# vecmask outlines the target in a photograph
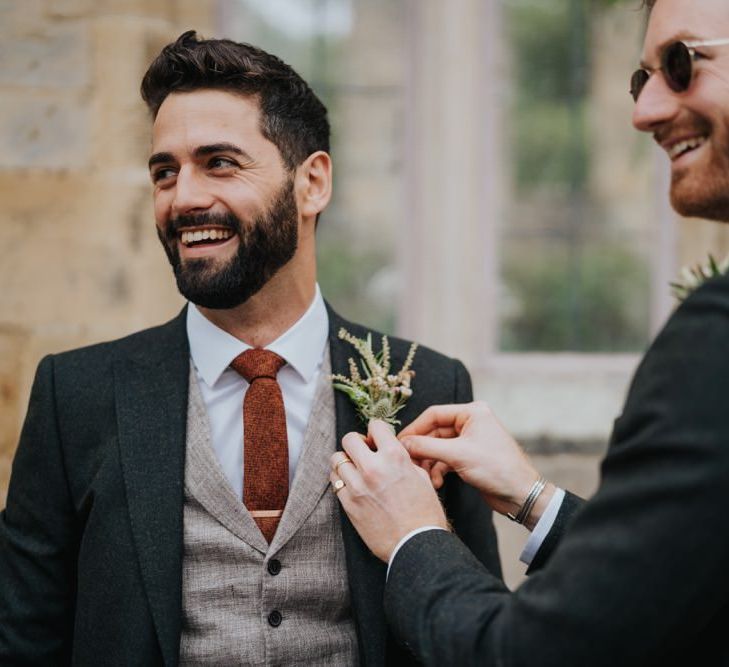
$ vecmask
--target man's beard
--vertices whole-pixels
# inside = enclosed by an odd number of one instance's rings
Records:
[[[694,164],[672,174],[670,195],[673,208],[682,216],[708,219],[729,222],[729,146],[726,141],[722,141],[712,133],[705,144],[701,149],[710,151],[706,165]]]
[[[233,213],[221,214],[204,213],[196,215],[184,215],[170,221],[164,233],[158,227],[158,235],[174,271],[178,289],[183,296],[194,304],[210,309],[229,309],[244,303],[261,289],[295,254],[298,243],[298,219],[292,179],[287,179],[277,194],[269,209],[245,226]],[[232,231],[240,239],[237,253],[224,263],[210,258],[200,258],[181,260],[178,245],[178,229],[214,226]]]

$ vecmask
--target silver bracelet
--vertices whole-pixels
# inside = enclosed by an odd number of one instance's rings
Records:
[[[526,499],[523,504],[515,515],[511,513],[507,513],[507,517],[513,521],[520,524],[524,524],[528,518],[538,498],[544,489],[547,483],[546,479],[544,477],[540,477],[532,486]]]

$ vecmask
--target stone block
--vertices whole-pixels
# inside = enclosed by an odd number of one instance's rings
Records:
[[[71,169],[83,167],[86,163],[89,150],[89,109],[83,94],[67,93],[50,93],[39,91],[24,91],[6,95],[0,108],[0,168],[30,168]]]
[[[91,31],[94,57],[93,69],[94,91],[93,139],[94,159],[104,170],[117,167],[145,169],[149,153],[151,124],[139,92],[140,83],[149,64],[147,49],[149,27],[146,21],[133,18],[107,16],[96,20]],[[124,58],[118,57],[121,52],[127,53]],[[114,144],[114,150],[109,150],[110,144]]]
[[[13,249],[0,264],[0,283],[5,287],[0,294],[0,310],[8,323],[30,327],[35,332],[52,330],[57,333],[69,327],[88,332],[89,340],[115,337],[153,323],[159,323],[178,310],[181,302],[176,293],[171,270],[156,236],[148,182],[134,178],[129,183],[126,170],[110,170],[102,175],[90,175],[85,172],[0,174],[0,201],[7,202],[0,215],[5,241]]]
[[[88,38],[85,25],[78,23],[44,21],[26,31],[14,31],[0,42],[0,62],[4,64],[0,69],[0,85],[4,84],[22,87],[37,87],[66,89],[86,86],[89,82],[89,50]]]

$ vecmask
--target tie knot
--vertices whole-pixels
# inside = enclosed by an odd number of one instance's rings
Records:
[[[255,348],[257,349],[250,349],[239,355],[231,362],[230,366],[246,379],[250,383],[259,378],[264,377],[275,379],[279,370],[286,363],[284,359],[275,353],[268,350]]]

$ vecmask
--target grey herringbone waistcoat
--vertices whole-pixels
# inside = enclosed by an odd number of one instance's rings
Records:
[[[335,420],[333,391],[327,378],[330,366],[327,353],[297,468],[284,513],[273,541],[268,545],[240,499],[232,492],[212,448],[208,418],[193,369],[191,370],[184,500],[184,542],[182,596],[183,617],[180,652],[180,665],[253,665],[258,666],[293,665],[322,666],[357,665],[357,641],[351,612],[344,549],[341,535],[339,511],[334,495],[329,492],[329,458],[335,449]]]

